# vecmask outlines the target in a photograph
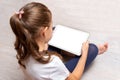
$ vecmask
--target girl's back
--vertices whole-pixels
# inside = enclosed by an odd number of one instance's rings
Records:
[[[60,58],[54,55],[51,57],[51,58],[50,62],[46,64],[39,63],[39,62],[35,60],[33,59],[35,58],[31,57],[26,61],[25,62],[26,69],[25,72],[26,73],[30,76],[32,76],[30,77],[34,80],[57,80],[62,79],[60,80],[65,80],[65,78],[69,75],[69,71],[67,69],[64,65],[62,61],[61,62]]]

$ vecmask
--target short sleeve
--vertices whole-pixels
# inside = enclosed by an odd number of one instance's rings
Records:
[[[52,60],[53,64],[50,70],[51,70],[50,73],[50,80],[64,80],[68,77],[70,72],[68,70],[60,59],[59,57],[53,57],[53,62]]]

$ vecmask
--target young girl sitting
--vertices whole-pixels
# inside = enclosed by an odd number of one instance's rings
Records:
[[[48,45],[48,41],[51,39],[52,35],[52,14],[48,8],[44,5],[40,3],[35,2],[29,3],[24,6],[10,18],[10,24],[13,31],[16,37],[15,46],[15,48],[17,52],[17,56],[18,62],[23,70],[29,77],[31,80],[80,80],[81,77],[85,69],[95,58],[98,54],[102,54],[103,53],[107,50],[109,44],[105,43],[103,45],[97,46],[94,44],[89,44],[89,42],[88,41],[84,43],[83,42],[82,51],[82,55],[80,56],[75,56],[71,59],[64,63],[63,62],[61,54],[65,54],[65,52],[61,50]]]

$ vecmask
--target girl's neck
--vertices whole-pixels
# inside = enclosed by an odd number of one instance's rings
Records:
[[[38,42],[39,50],[39,51],[43,51],[48,49],[48,44],[43,42]]]

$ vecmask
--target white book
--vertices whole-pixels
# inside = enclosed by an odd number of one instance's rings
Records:
[[[81,50],[83,42],[86,42],[88,40],[89,34],[88,32],[83,31],[71,28],[66,26],[60,25],[56,25],[54,30],[53,31],[53,35],[51,39],[48,43],[50,45],[66,51],[79,56],[81,55]]]

